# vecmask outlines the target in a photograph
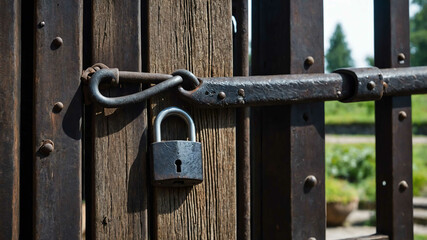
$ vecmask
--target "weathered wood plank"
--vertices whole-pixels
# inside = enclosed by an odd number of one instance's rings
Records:
[[[81,135],[80,124],[82,108],[80,82],[80,77],[82,69],[82,0],[59,0],[54,2],[45,0],[37,0],[35,6],[35,18],[37,23],[44,21],[34,30],[35,36],[34,117],[34,151],[35,155],[34,164],[34,239],[80,239],[81,235]],[[54,148],[50,154],[46,151],[38,150],[47,140],[52,140]],[[54,108],[55,102],[62,102],[63,109]]]
[[[115,109],[106,109],[93,105],[93,123],[92,127],[93,147],[93,205],[92,234],[95,239],[148,239],[147,211],[146,150],[147,129],[146,102],[126,107]],[[128,1],[94,0],[92,4],[92,63],[101,62],[111,67],[116,67],[121,70],[136,71],[141,71],[141,4],[139,0]],[[121,89],[112,89],[103,94],[112,96],[128,94],[139,90],[140,86],[126,86]]]
[[[163,95],[152,100],[151,122],[158,112],[167,106],[174,105],[188,111],[195,121],[197,132],[197,140],[202,142],[204,173],[204,179],[203,183],[192,188],[154,188],[153,212],[154,216],[153,235],[154,239],[236,239],[236,167],[235,126],[235,109],[201,109],[188,105],[172,95]],[[147,30],[149,38],[147,48],[149,52],[147,56],[146,67],[150,72],[170,73],[177,69],[182,68],[190,70],[197,76],[232,76],[232,70],[231,1],[204,1],[200,0],[186,1],[158,1],[150,1],[146,13],[150,24]],[[181,121],[171,118],[163,124],[162,136],[167,139],[185,138],[186,128]]]
[[[324,106],[322,102],[312,104],[296,104],[289,106],[281,106],[257,108],[253,112],[251,124],[253,179],[252,238],[257,239],[307,239],[311,237],[318,239],[325,239],[324,150]],[[252,73],[257,75],[261,74],[306,73],[323,72],[323,1],[314,0],[306,1],[270,1],[258,0],[253,2],[253,18]],[[310,175],[314,175],[317,180],[317,185],[313,187],[308,187],[304,180]],[[310,64],[306,59],[310,56],[314,58],[314,64]]]
[[[0,102],[0,131],[1,135],[0,146],[0,228],[0,239],[19,239],[19,194],[20,190],[19,186],[20,136],[20,94],[21,72],[21,49],[20,34],[21,0],[0,1],[0,22],[5,23],[0,25]]]
[[[401,96],[399,97],[385,97],[381,100],[376,102],[375,109],[376,153],[376,169],[377,233],[387,235],[392,239],[413,239],[412,174],[412,134],[411,111],[411,96]],[[396,0],[385,1],[381,0],[374,0],[375,48],[375,65],[380,68],[397,67],[408,67],[410,54],[409,35],[409,2]],[[400,53],[406,56],[405,60],[399,58]],[[406,181],[406,186],[402,186],[403,182]],[[403,112],[407,118],[402,116]]]

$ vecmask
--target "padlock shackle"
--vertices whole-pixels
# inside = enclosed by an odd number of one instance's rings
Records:
[[[161,142],[161,124],[164,118],[173,115],[181,117],[186,123],[188,127],[188,134],[190,141],[195,142],[196,140],[196,134],[195,125],[191,117],[183,110],[176,107],[168,107],[160,112],[157,116],[155,120],[154,127],[155,138],[155,142]]]

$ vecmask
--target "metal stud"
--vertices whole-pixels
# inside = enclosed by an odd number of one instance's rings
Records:
[[[225,99],[226,97],[226,96],[225,92],[221,92],[218,94],[218,98],[221,99]]]
[[[401,64],[403,64],[406,58],[406,57],[403,53],[399,53],[398,56],[398,62]]]
[[[402,121],[407,118],[407,115],[405,111],[400,111],[398,115],[399,120]]]
[[[44,140],[42,145],[39,149],[38,152],[42,154],[43,155],[47,156],[48,155],[52,152],[53,152],[54,148],[54,145],[53,141],[49,140]]]
[[[373,90],[374,89],[376,85],[374,81],[369,81],[371,82],[368,82],[367,86],[368,90]]]
[[[61,112],[64,107],[64,106],[62,102],[58,102],[54,104],[53,111],[54,113],[58,113]]]
[[[38,23],[38,27],[41,28],[43,28],[45,26],[45,22],[43,21],[42,21]]]
[[[245,92],[244,89],[239,89],[238,91],[238,95],[244,97],[245,96]]]
[[[305,182],[305,186],[312,188],[312,187],[316,186],[318,181],[317,182],[317,178],[313,175],[310,175],[306,177]]]
[[[314,58],[312,56],[308,56],[305,60],[304,62],[306,66],[307,65],[310,66],[314,64]]]
[[[62,46],[63,44],[63,39],[60,37],[56,37],[52,42],[52,49],[56,49]]]
[[[398,186],[399,186],[399,190],[400,192],[404,192],[409,187],[407,182],[403,180],[403,181],[400,182]]]

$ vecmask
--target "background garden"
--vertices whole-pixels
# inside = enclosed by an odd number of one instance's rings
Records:
[[[326,197],[328,203],[338,202],[349,203],[359,199],[359,209],[375,209],[375,134],[374,126],[375,102],[342,103],[336,102],[325,102],[326,141]],[[414,95],[412,99],[412,118],[414,139],[413,144],[413,181],[414,197],[427,198],[427,95]],[[412,0],[411,4],[415,5],[418,10],[411,18],[410,28],[411,32],[411,52],[410,61],[412,66],[427,66],[427,0]],[[325,55],[326,61],[326,71],[331,72],[338,68],[355,66],[346,39],[345,32],[341,24],[336,24],[334,33],[329,40],[329,47]],[[366,56],[366,66],[374,66],[375,59],[371,56]],[[375,216],[373,215],[363,224],[370,225],[375,225]],[[427,235],[416,234],[416,239],[427,239]]]

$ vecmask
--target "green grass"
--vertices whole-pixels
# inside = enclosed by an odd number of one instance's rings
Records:
[[[338,144],[326,143],[326,173],[327,177],[331,177],[348,181],[359,191],[359,199],[363,201],[375,201],[375,146],[373,143],[345,144]],[[413,184],[414,196],[427,196],[427,144],[414,144],[413,149]]]
[[[325,103],[325,124],[351,124],[355,123],[366,124],[374,124],[374,119],[375,105],[373,101],[363,102],[347,103],[343,103],[336,101],[330,101]],[[427,95],[412,95],[412,119],[414,124],[427,124]]]
[[[414,240],[427,240],[427,235],[423,235],[415,234],[414,236]]]

